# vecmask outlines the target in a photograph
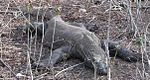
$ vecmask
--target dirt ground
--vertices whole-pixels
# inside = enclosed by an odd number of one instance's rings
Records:
[[[131,21],[126,8],[123,8],[119,10],[111,10],[110,14],[110,4],[109,0],[92,0],[98,2],[90,2],[90,0],[52,0],[54,1],[48,0],[42,0],[41,6],[43,7],[51,5],[58,7],[61,7],[61,15],[64,21],[73,22],[88,23],[95,24],[99,29],[94,33],[101,39],[107,39],[108,26],[110,27],[109,38],[114,41],[119,42],[121,46],[138,53],[139,54],[143,54],[149,57],[150,51],[150,14],[150,8],[144,9],[140,9],[139,15],[137,16],[136,8],[131,8],[132,12],[132,16],[134,21]],[[23,25],[27,22],[23,15],[20,15],[17,13],[19,6],[28,6],[26,7],[35,6],[39,6],[41,0],[31,0],[31,6],[28,2],[28,0],[1,0],[0,3],[0,53],[1,57],[0,66],[0,80],[16,80],[16,76],[21,80],[31,80],[30,67],[27,53],[31,53],[31,56],[39,57],[41,44],[37,41],[35,44],[33,38],[33,42],[29,43],[29,41],[26,35],[24,35],[21,25]],[[110,62],[110,76],[111,80],[150,80],[150,70],[147,64],[143,64],[142,62],[132,63],[127,62],[117,59],[112,58]],[[81,61],[74,59],[70,59],[61,62],[61,63],[55,65],[52,70],[47,68],[36,68],[38,69],[32,67],[32,73],[34,80],[53,80],[54,76],[61,71],[71,66],[81,63]],[[69,69],[59,74],[56,78],[56,80],[93,80],[94,76],[93,71],[82,65],[72,68],[74,69]],[[107,80],[109,76],[101,76],[97,75],[97,80]],[[135,27],[131,26],[132,22],[135,22],[137,28],[136,31],[137,31],[136,38],[134,35]],[[43,53],[44,55],[44,48]]]

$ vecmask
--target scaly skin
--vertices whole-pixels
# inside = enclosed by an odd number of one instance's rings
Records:
[[[69,23],[65,22],[61,19],[60,15],[55,15],[57,16],[52,17],[49,21],[44,23],[45,35],[44,38],[44,46],[51,47],[52,41],[52,37],[54,34],[55,38],[54,41],[53,54],[51,57],[52,62],[51,65],[53,65],[63,60],[64,59],[71,57],[73,57],[81,59],[81,60],[86,62],[86,64],[85,65],[91,68],[95,68],[93,66],[93,64],[96,65],[98,74],[102,75],[106,75],[107,73],[107,67],[105,63],[106,58],[105,53],[104,41],[100,41],[95,34],[89,31],[85,28],[84,29],[84,25],[76,23]],[[111,42],[107,42],[109,43],[108,46],[110,54],[108,54],[112,57],[116,56],[117,57],[127,61],[134,62],[140,60],[139,56],[137,56],[130,51],[124,48],[118,48]],[[51,66],[49,65],[48,65],[50,53],[47,53],[42,59],[40,65],[43,66]],[[37,29],[38,35],[40,38],[42,35],[42,25],[39,25]],[[33,27],[30,26],[26,28],[28,28],[33,30],[34,31],[35,31]],[[54,33],[55,30],[55,34],[52,33]]]
[[[52,36],[55,35],[55,40],[58,39],[65,39],[63,40],[69,43],[69,45],[73,46],[74,50],[70,53],[77,52],[73,54],[77,55],[76,57],[83,59],[83,60],[89,64],[93,64],[97,65],[97,69],[98,69],[97,71],[101,73],[99,74],[103,74],[102,75],[107,73],[107,68],[105,63],[106,57],[103,49],[99,47],[100,40],[94,35],[95,34],[83,28],[72,26],[74,25],[70,25],[62,20],[59,15],[54,17],[49,21],[47,22],[48,26],[48,27],[45,34],[44,41],[44,45],[48,46],[50,47],[52,40]],[[54,29],[55,27],[55,34],[53,34]],[[90,65],[86,65],[90,67],[92,66]]]

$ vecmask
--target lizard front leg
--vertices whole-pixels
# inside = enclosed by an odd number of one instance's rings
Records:
[[[57,63],[61,62],[61,61],[69,58],[71,54],[71,52],[70,54],[68,50],[70,49],[70,46],[63,46],[61,47],[56,49],[52,52],[52,56],[51,53],[47,53],[44,57],[42,57],[40,62],[39,65],[40,66],[44,67],[48,67],[52,65],[55,65]],[[50,61],[50,59],[51,59],[51,60]]]

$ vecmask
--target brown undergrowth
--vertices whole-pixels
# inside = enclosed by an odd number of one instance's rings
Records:
[[[98,26],[98,30],[94,33],[101,39],[107,39],[108,26],[110,29],[109,34],[109,39],[119,42],[121,47],[122,46],[142,54],[149,56],[150,52],[150,32],[149,34],[150,28],[150,9],[140,9],[139,14],[137,14],[137,8],[131,8],[131,14],[132,12],[131,18],[128,9],[124,9],[111,10],[109,6],[110,2],[106,0],[100,0],[96,3],[88,2],[91,0],[40,0],[31,0],[31,3],[25,0],[2,0],[0,3],[0,52],[1,56],[0,67],[0,80],[15,80],[18,78],[21,80],[31,80],[32,78],[36,80],[52,80],[56,74],[65,69],[71,66],[81,63],[81,61],[74,59],[66,60],[54,66],[52,71],[47,68],[40,68],[36,69],[34,68],[30,69],[30,64],[28,63],[33,61],[28,59],[28,57],[35,56],[34,58],[39,58],[41,44],[38,41],[34,44],[34,38],[31,46],[28,42],[27,35],[24,35],[21,25],[23,25],[27,22],[25,17],[19,14],[18,10],[19,6],[24,6],[28,7],[33,6],[39,6],[46,7],[52,5],[57,7],[61,7],[61,16],[65,21],[74,22],[88,23],[89,22]],[[127,62],[117,59],[112,58],[110,62],[110,71],[111,75],[110,75],[112,80],[142,80],[142,79],[146,80],[150,79],[150,71],[147,67],[143,67],[142,62],[132,63]],[[93,72],[89,69],[82,65],[72,68],[74,69],[69,69],[59,74],[56,79],[59,80],[92,80],[94,76]],[[97,80],[107,80],[109,76],[97,76]],[[46,53],[43,47],[42,54]],[[30,56],[26,55],[30,52]],[[113,3],[111,6],[114,7]],[[135,38],[135,33],[137,33]],[[132,25],[137,25],[135,26]],[[148,65],[143,65],[146,66]],[[144,77],[143,75],[144,72]]]

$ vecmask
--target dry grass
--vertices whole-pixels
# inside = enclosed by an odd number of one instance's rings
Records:
[[[0,3],[0,42],[0,79],[5,80],[9,80],[7,79],[14,80],[18,79],[21,80],[51,80],[55,78],[58,80],[90,80],[94,79],[94,74],[91,70],[86,68],[83,66],[75,66],[81,63],[79,60],[73,59],[67,61],[63,61],[60,63],[54,66],[50,69],[46,68],[32,68],[30,57],[36,58],[38,63],[40,59],[46,51],[42,45],[38,41],[35,36],[33,40],[23,34],[22,27],[18,25],[23,25],[27,22],[30,22],[28,17],[21,15],[20,6],[31,7],[31,6],[44,7],[54,6],[58,7],[62,7],[62,11],[61,13],[62,17],[65,21],[80,22],[85,23],[90,22],[97,25],[99,29],[95,34],[101,39],[113,40],[120,42],[120,45],[137,52],[142,55],[147,57],[147,60],[149,60],[150,52],[150,9],[145,7],[150,6],[150,2],[145,2],[144,8],[140,8],[140,2],[138,2],[136,6],[132,7],[132,3],[127,0],[119,0],[123,2],[125,7],[121,7],[116,0],[100,0],[95,4],[89,1],[96,1],[94,0],[32,0],[29,2],[31,0],[1,0]],[[118,59],[108,59],[109,69],[109,76],[95,76],[96,80],[108,80],[106,79],[113,80],[150,80],[150,71],[148,66],[142,62],[132,63],[125,62]],[[109,52],[107,49],[107,53]]]

